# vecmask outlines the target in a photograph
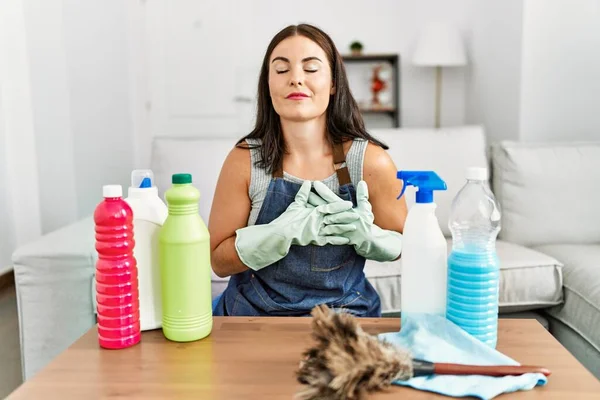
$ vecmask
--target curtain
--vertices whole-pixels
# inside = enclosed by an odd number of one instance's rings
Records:
[[[11,256],[16,247],[33,240],[41,235],[38,171],[36,155],[26,37],[25,32],[23,3],[18,0],[4,0],[0,9],[0,274],[12,270]]]

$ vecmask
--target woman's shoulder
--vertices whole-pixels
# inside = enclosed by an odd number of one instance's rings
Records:
[[[364,160],[364,172],[363,170],[365,181],[372,176],[391,173],[395,175],[397,171],[395,163],[388,152],[380,146],[374,143],[369,141],[366,145]]]
[[[260,147],[262,144],[262,140],[258,138],[247,138],[247,137],[238,141],[237,143],[231,151],[229,156],[232,160],[232,162],[237,163],[243,162],[244,163],[248,163],[252,162],[255,157],[256,159],[256,152],[259,151]]]
[[[245,146],[235,145],[229,152],[223,164],[221,172],[224,178],[238,181],[240,179],[249,183],[250,179],[251,162],[250,149]]]

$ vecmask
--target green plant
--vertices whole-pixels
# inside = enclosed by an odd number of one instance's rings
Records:
[[[361,42],[357,41],[353,41],[350,45],[350,50],[353,51],[358,51],[358,52],[362,51],[363,47],[363,45]]]

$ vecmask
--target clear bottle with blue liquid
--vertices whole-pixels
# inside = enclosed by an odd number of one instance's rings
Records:
[[[488,173],[486,168],[471,167],[467,169],[466,177],[467,181],[453,200],[448,225],[452,235],[452,248],[448,259],[447,318],[473,336],[493,348],[496,348],[498,325],[499,267],[499,261],[496,250],[496,239],[501,227],[501,216],[499,206],[488,185]]]

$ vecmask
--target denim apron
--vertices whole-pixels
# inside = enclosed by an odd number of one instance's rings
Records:
[[[302,246],[292,245],[287,255],[281,260],[258,271],[248,270],[231,276],[227,287],[218,300],[213,311],[213,315],[248,316],[309,316],[313,306],[325,303],[332,309],[341,308],[359,317],[379,317],[381,313],[380,299],[377,293],[364,275],[365,258],[357,254],[352,245],[312,245]],[[301,185],[283,179],[283,172],[280,167],[274,173],[255,224],[268,224],[282,214],[294,200]],[[341,144],[334,146],[334,160],[340,188],[338,194],[343,200],[352,201],[356,207],[356,197],[355,188],[351,182]],[[340,164],[345,164],[341,169],[336,167]]]

